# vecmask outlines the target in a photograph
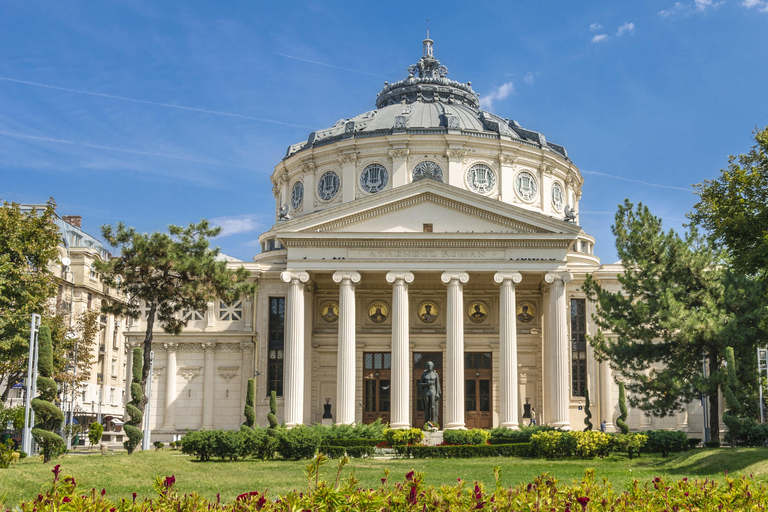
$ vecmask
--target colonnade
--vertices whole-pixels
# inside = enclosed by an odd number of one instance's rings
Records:
[[[569,410],[570,389],[568,379],[569,351],[565,286],[573,278],[569,272],[550,272],[543,277],[550,286],[548,320],[548,335],[545,341],[545,357],[553,383],[548,402],[550,424],[566,428],[570,427]],[[443,380],[444,429],[464,429],[464,310],[463,287],[471,279],[467,272],[444,272],[440,279],[447,287],[446,328],[446,363]],[[409,316],[410,312],[408,288],[415,278],[413,272],[388,272],[386,279],[392,286],[391,396],[390,421],[391,428],[406,428],[410,426]],[[284,378],[285,424],[290,427],[304,423],[303,411],[304,395],[304,310],[303,289],[310,276],[305,272],[281,272],[281,281],[290,284],[286,307],[285,368]],[[493,279],[500,287],[500,327],[499,331],[500,353],[500,426],[514,429],[519,427],[518,410],[519,406],[517,368],[517,332],[515,286],[523,280],[520,272],[497,272]],[[339,285],[339,309],[336,423],[351,424],[355,422],[355,381],[356,377],[355,336],[355,286],[361,282],[360,272],[340,271],[333,274],[333,281]]]

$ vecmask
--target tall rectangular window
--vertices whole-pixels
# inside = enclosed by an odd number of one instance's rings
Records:
[[[284,339],[285,327],[285,297],[269,297],[269,304],[268,358],[267,371],[267,394],[274,390],[277,396],[283,396]]]
[[[587,384],[587,363],[586,340],[586,299],[571,299],[571,347],[572,369],[572,396],[584,396]]]

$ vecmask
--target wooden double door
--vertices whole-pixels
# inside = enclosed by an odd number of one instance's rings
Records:
[[[465,397],[465,422],[466,428],[491,428],[493,420],[491,408],[492,400],[492,360],[490,352],[481,352],[477,353],[465,353],[464,375]]]
[[[363,423],[372,423],[379,419],[383,422],[390,423],[391,377],[391,353],[377,352],[375,353],[364,353],[363,360]]]

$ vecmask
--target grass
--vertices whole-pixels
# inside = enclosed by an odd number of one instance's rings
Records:
[[[167,450],[140,452],[130,456],[124,453],[101,455],[68,454],[49,464],[43,464],[38,460],[26,459],[11,469],[0,470],[0,497],[6,493],[6,506],[15,506],[22,501],[31,499],[51,484],[53,464],[61,464],[62,475],[74,475],[82,491],[106,488],[108,497],[114,500],[131,497],[131,492],[137,492],[140,498],[153,495],[152,484],[156,477],[175,475],[178,489],[182,492],[196,491],[213,500],[219,492],[223,500],[232,500],[241,492],[269,489],[271,496],[294,489],[301,490],[306,488],[305,468],[309,461],[292,462],[278,461],[199,462],[179,452]],[[546,472],[565,482],[581,478],[586,468],[596,468],[598,477],[605,477],[618,489],[623,489],[634,479],[645,481],[657,476],[679,479],[683,477],[719,478],[727,470],[729,474],[754,474],[759,481],[768,482],[768,449],[760,448],[715,449],[698,449],[664,458],[650,454],[630,462],[625,456],[615,455],[603,460],[551,460],[510,458],[401,460],[395,459],[355,459],[344,469],[343,478],[353,471],[363,487],[377,487],[387,468],[390,472],[390,481],[401,481],[409,470],[426,473],[426,483],[435,485],[455,483],[457,478],[470,482],[477,480],[493,486],[493,466],[502,467],[502,481],[506,486],[531,481],[534,477]],[[335,477],[335,461],[324,466],[321,478],[332,481]]]

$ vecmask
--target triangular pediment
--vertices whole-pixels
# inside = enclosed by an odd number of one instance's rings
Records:
[[[577,235],[581,229],[573,224],[448,185],[428,180],[414,183],[278,224],[272,230],[286,233],[399,233],[422,233],[426,224],[432,224],[433,233],[507,233],[526,235],[566,234]]]

